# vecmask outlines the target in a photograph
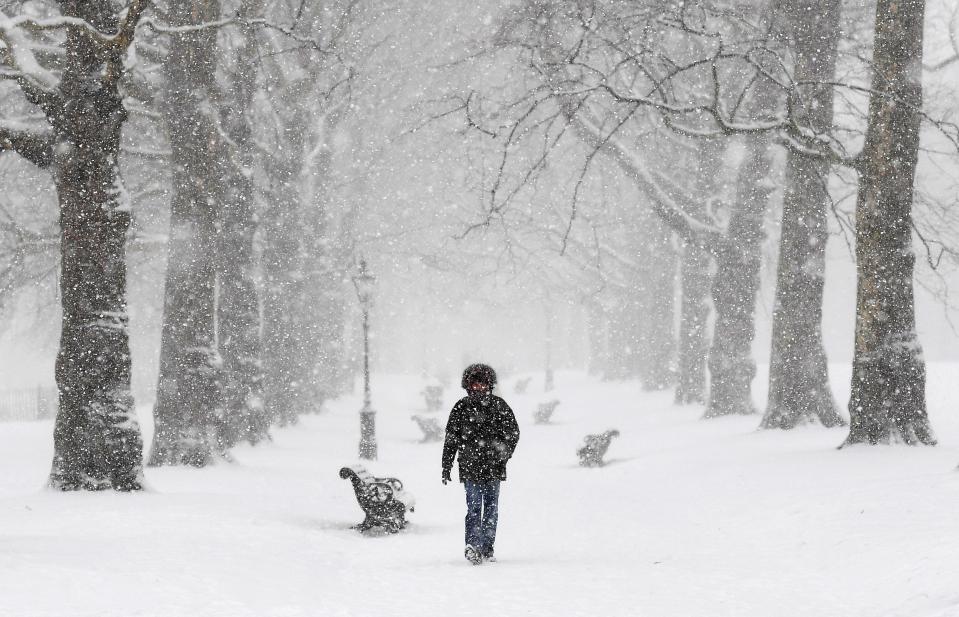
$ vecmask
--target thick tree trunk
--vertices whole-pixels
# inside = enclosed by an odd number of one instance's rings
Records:
[[[256,229],[253,175],[254,155],[252,131],[249,120],[258,66],[258,50],[256,30],[248,25],[240,28],[242,43],[237,50],[231,82],[230,100],[220,102],[223,128],[230,138],[232,152],[225,151],[220,161],[223,168],[224,188],[222,207],[220,214],[216,261],[218,280],[217,314],[219,350],[223,360],[223,403],[225,418],[222,437],[228,448],[242,440],[255,444],[268,437],[269,423],[263,404],[259,296],[255,280],[254,237]],[[259,14],[259,0],[244,0],[240,11],[245,18],[256,18]]]
[[[751,383],[756,371],[751,349],[755,331],[754,315],[759,282],[764,218],[773,184],[770,178],[770,138],[762,134],[745,137],[747,154],[738,174],[736,205],[732,210],[725,239],[717,249],[717,273],[713,280],[712,295],[716,318],[708,362],[710,373],[709,400],[704,417],[709,418],[734,414],[750,414],[756,412],[751,397]]]
[[[62,331],[56,365],[59,405],[54,434],[54,456],[50,478],[51,487],[63,490],[139,490],[142,486],[142,440],[135,416],[130,385],[131,369],[126,292],[125,241],[130,222],[130,204],[126,202],[118,165],[121,128],[127,116],[115,81],[86,36],[72,30],[67,34],[65,68],[60,85],[62,112],[54,121],[57,138],[54,175],[60,208]],[[84,19],[103,31],[116,31],[117,3],[91,0],[72,2],[64,14]],[[121,51],[109,61],[115,67],[122,67]]]
[[[830,203],[828,188],[829,164],[790,150],[787,155],[780,244],[770,361],[768,406],[760,427],[787,429],[817,420],[826,427],[844,424],[835,404],[829,384],[827,361],[822,339],[822,309],[827,235],[827,214]],[[834,79],[840,23],[841,2],[837,0],[793,0],[788,4],[795,61],[794,78],[799,82],[824,83]],[[833,124],[833,89],[827,85],[801,87],[792,103],[799,123],[817,133],[827,132]]]
[[[215,341],[215,275],[211,248],[216,246],[216,219],[222,191],[219,174],[214,177],[211,171],[219,168],[218,136],[210,94],[214,89],[216,29],[207,29],[171,34],[171,51],[166,63],[168,86],[165,111],[171,143],[173,167],[173,189],[158,389],[154,415],[156,427],[149,465],[183,465],[204,466],[224,452],[220,437],[223,421],[220,381],[221,363]],[[182,26],[216,20],[220,12],[216,0],[173,0],[169,8],[172,25]]]
[[[681,301],[677,359],[677,383],[674,401],[679,404],[705,403],[706,399],[706,363],[708,343],[707,331],[710,308],[710,272],[711,256],[705,248],[697,244],[686,241],[683,246],[680,269]],[[699,143],[697,174],[697,202],[703,205],[701,211],[687,213],[696,218],[703,218],[705,211],[705,203],[716,196],[723,152],[725,148],[724,142],[717,140],[704,140]]]
[[[931,445],[935,443],[925,406],[925,366],[915,329],[911,213],[920,135],[922,95],[921,72],[924,8],[924,0],[878,0],[876,11],[872,90],[856,211],[857,301],[855,346],[849,411],[851,419],[849,434],[844,445],[862,443],[876,444],[894,441]]]

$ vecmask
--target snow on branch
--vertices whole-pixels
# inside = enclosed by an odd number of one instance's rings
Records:
[[[47,167],[52,163],[54,138],[52,131],[23,127],[8,123],[0,123],[0,151],[13,151],[19,154],[24,158],[39,167]]]
[[[136,27],[140,22],[145,11],[149,6],[152,0],[133,0],[127,8],[120,22],[117,33],[114,37],[111,37],[111,43],[113,47],[121,51],[126,50],[132,42]]]
[[[185,34],[235,25],[250,27],[260,27],[278,32],[288,38],[323,54],[330,55],[335,55],[335,53],[315,40],[296,34],[291,27],[280,25],[263,18],[250,19],[239,17],[230,17],[207,22],[177,26],[171,26],[152,19],[143,19],[143,25],[161,34]]]
[[[726,238],[721,230],[698,220],[686,212],[676,201],[670,191],[662,186],[658,177],[648,169],[648,165],[634,150],[626,146],[615,132],[607,134],[590,119],[580,113],[570,118],[573,127],[577,134],[589,147],[606,152],[615,160],[620,167],[650,199],[653,211],[671,228],[684,239],[708,248],[719,246]]]
[[[22,18],[8,18],[3,15],[0,19],[0,41],[5,46],[0,57],[4,65],[13,71],[12,75],[16,78],[21,87],[28,96],[36,98],[43,98],[51,95],[56,92],[58,85],[58,79],[52,72],[43,67],[37,59],[30,41],[21,25],[30,21]]]
[[[104,33],[82,18],[67,16],[41,19],[25,16],[10,17],[0,12],[0,63],[6,67],[5,77],[16,79],[27,98],[42,108],[50,115],[57,110],[59,102],[58,90],[59,80],[57,75],[43,66],[37,54],[50,53],[49,46],[33,41],[30,35],[39,35],[49,31],[72,30],[84,34],[92,44],[97,53],[108,59],[115,58],[115,54],[124,52],[132,42],[135,29],[151,0],[132,0],[120,19],[115,34]],[[109,72],[106,79],[118,79],[122,71],[122,63],[108,62]]]
[[[29,49],[30,45],[22,33],[40,34],[44,32],[74,29],[86,35],[99,51],[116,50],[123,51],[131,44],[135,29],[143,14],[150,4],[152,0],[133,0],[124,11],[115,34],[104,33],[82,18],[62,15],[54,18],[38,19],[26,16],[6,17],[0,18],[0,30],[4,37],[9,36],[16,38],[14,46],[4,40],[8,47],[16,54],[21,52],[17,48]]]

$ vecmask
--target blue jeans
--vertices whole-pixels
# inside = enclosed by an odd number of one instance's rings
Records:
[[[483,483],[468,481],[464,482],[466,491],[467,513],[465,519],[465,542],[477,549],[484,555],[489,555],[493,553],[498,517],[498,502],[500,486],[500,481],[496,480],[491,482]]]

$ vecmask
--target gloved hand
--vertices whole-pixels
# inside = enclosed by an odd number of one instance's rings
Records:
[[[451,472],[450,470],[446,470],[444,469],[442,473],[442,481],[443,485],[445,485],[449,482],[451,481]]]

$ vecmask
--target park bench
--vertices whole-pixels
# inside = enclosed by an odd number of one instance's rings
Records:
[[[445,427],[435,418],[429,417],[429,418],[418,415],[412,415],[411,419],[416,422],[423,434],[422,443],[442,440],[444,437]]]
[[[339,472],[340,478],[351,480],[356,498],[366,517],[363,522],[353,527],[362,532],[377,528],[390,533],[395,533],[406,527],[405,513],[414,511],[415,500],[412,495],[404,491],[402,482],[395,478],[386,478],[374,477],[361,465],[342,467]]]
[[[528,377],[526,378],[517,380],[514,385],[514,389],[515,393],[520,394],[524,394],[532,380],[532,377]]]
[[[587,435],[584,440],[584,446],[577,450],[577,454],[580,459],[580,465],[586,467],[604,466],[603,457],[607,451],[613,437],[619,436],[619,431],[614,429],[600,434],[595,434]]]
[[[443,393],[444,389],[442,385],[430,385],[425,387],[422,393],[426,406],[426,411],[438,411],[442,408],[443,398]]]
[[[538,405],[537,410],[534,414],[534,420],[536,424],[548,424],[556,408],[560,402],[557,398]]]

